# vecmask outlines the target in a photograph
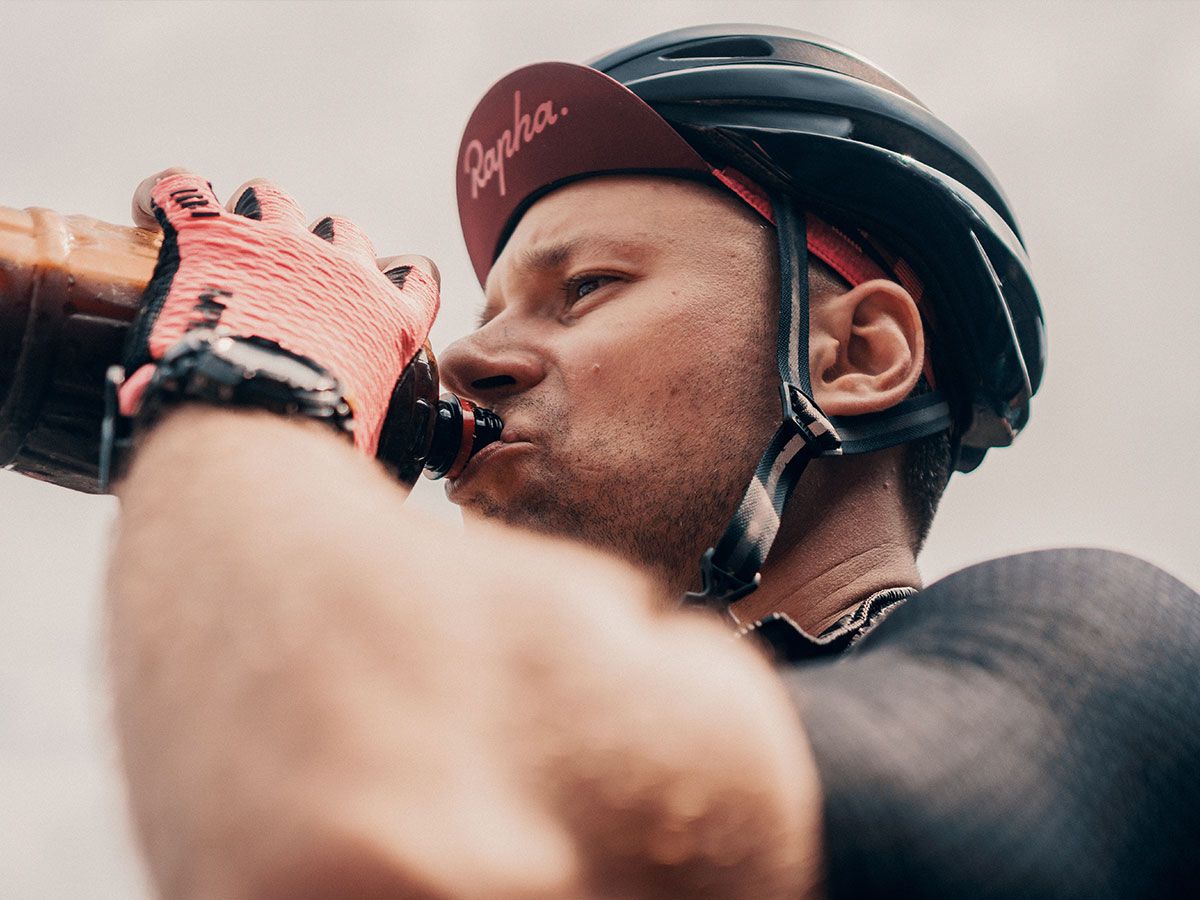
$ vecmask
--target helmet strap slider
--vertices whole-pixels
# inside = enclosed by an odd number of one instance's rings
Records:
[[[796,385],[785,381],[780,386],[784,426],[790,426],[795,434],[803,439],[808,453],[812,457],[841,455],[841,437],[834,425],[809,396]]]

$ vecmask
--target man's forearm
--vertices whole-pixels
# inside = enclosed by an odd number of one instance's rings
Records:
[[[437,548],[400,513],[403,494],[366,459],[319,426],[290,422],[268,415],[197,408],[180,411],[149,437],[121,491],[122,512],[109,583],[117,723],[136,821],[157,884],[169,896],[239,895],[263,892],[252,884],[308,860],[319,869],[324,854],[349,857],[362,877],[389,880],[404,859],[388,859],[387,833],[409,815],[423,815],[429,827],[447,806],[421,790],[455,783],[455,768],[471,769],[469,750],[431,733],[404,729],[415,717],[405,687],[408,673],[427,671],[427,663],[409,658],[432,650],[420,615],[393,615],[381,599],[407,589],[437,597],[414,578],[406,557],[426,558]],[[464,676],[461,682],[422,683],[414,692],[421,703],[464,704],[473,696]],[[390,790],[405,798],[392,809],[367,808],[365,798]],[[436,754],[413,747],[425,740],[440,742]],[[461,658],[458,669],[465,677],[473,661]],[[442,646],[436,652],[453,655],[459,648]]]
[[[681,872],[704,869],[706,841],[720,834],[721,854],[779,883],[811,874],[803,850],[815,844],[816,792],[802,737],[766,667],[705,622],[654,619],[641,582],[621,566],[555,543],[513,533],[452,534],[402,510],[402,491],[368,460],[322,428],[265,415],[196,408],[178,412],[149,437],[121,491],[122,514],[109,582],[117,722],[136,820],[157,884],[170,896],[241,895],[276,891],[326,896],[425,888],[464,895],[579,891],[589,884],[632,884],[668,863]],[[614,845],[604,860],[591,845],[598,840]],[[696,795],[680,807],[671,794]]]

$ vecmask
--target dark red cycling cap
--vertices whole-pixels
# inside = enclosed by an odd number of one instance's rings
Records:
[[[563,62],[545,62],[521,68],[498,81],[477,105],[466,127],[460,147],[457,166],[457,190],[460,218],[468,251],[477,276],[482,284],[520,214],[543,193],[586,174],[643,172],[674,173],[690,177],[712,176],[713,169],[656,111],[621,84],[591,67]]]
[[[546,62],[521,68],[498,81],[477,105],[464,132],[457,165],[457,190],[461,225],[471,260],[481,285],[523,212],[540,196],[573,180],[596,174],[635,173],[671,174],[703,179],[732,191],[766,219],[775,222],[770,201],[763,189],[731,167],[716,168],[700,156],[667,121],[626,87],[596,69],[572,63]],[[874,278],[895,278],[918,300],[923,292],[920,281],[903,260],[895,260],[891,273],[885,273],[861,247],[862,234],[856,239],[807,212],[807,247],[853,286]]]

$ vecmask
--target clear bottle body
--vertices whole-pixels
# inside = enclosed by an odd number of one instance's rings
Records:
[[[146,230],[109,224],[83,216],[64,216],[46,209],[17,210],[0,207],[0,466],[81,491],[98,492],[98,456],[105,370],[122,359],[125,336],[157,259],[160,234]]]

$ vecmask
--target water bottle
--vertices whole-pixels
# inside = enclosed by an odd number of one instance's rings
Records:
[[[160,232],[107,223],[79,215],[65,216],[46,209],[17,210],[0,206],[0,466],[87,493],[99,493],[99,447],[105,409],[104,387],[107,368],[122,361],[126,334],[153,271],[161,241]],[[504,424],[496,414],[449,393],[438,395],[437,361],[427,343],[406,369],[395,388],[376,455],[399,479],[410,485],[421,472],[432,478],[455,477],[475,452],[498,439]]]

